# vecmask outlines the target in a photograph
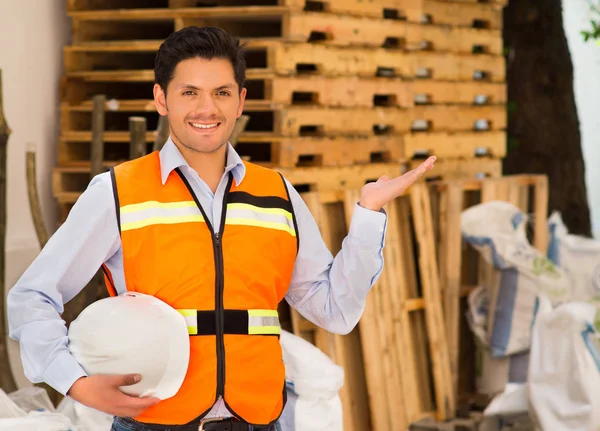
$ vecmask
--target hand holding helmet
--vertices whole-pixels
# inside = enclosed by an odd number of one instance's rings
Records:
[[[135,417],[161,400],[174,396],[182,385],[187,371],[190,352],[189,335],[185,318],[176,310],[154,296],[130,292],[121,295],[100,300],[85,308],[69,328],[69,350],[88,375],[76,381],[68,393],[73,399],[98,410],[118,416]]]

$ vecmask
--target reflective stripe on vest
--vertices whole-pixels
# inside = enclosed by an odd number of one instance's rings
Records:
[[[281,331],[281,327],[277,310],[262,310],[254,309],[252,310],[224,310],[224,334],[253,335],[280,335]],[[188,326],[188,333],[193,336],[216,335],[215,312],[214,310],[207,311],[203,310],[185,309],[179,309],[178,312],[183,315]]]
[[[137,229],[152,225],[197,222],[204,222],[204,218],[200,212],[195,202],[192,200],[190,201],[172,202],[166,203],[151,201],[123,206],[120,210],[121,218],[121,231]]]
[[[205,220],[194,201],[187,201],[164,203],[153,201],[143,202],[143,203],[127,205],[120,209],[121,217],[121,230],[124,231],[141,228],[158,224],[169,224],[199,222],[204,222]],[[242,225],[269,228],[285,231],[291,235],[296,236],[292,213],[282,208],[265,208],[245,203],[229,203],[227,207],[226,224],[233,225]]]

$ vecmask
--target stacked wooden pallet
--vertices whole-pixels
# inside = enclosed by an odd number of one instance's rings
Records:
[[[291,310],[290,327],[293,332],[319,347],[345,369],[345,383],[340,392],[343,404],[344,430],[407,430],[410,424],[421,424],[416,429],[476,429],[465,427],[465,421],[456,420],[462,407],[470,402],[464,395],[473,395],[476,363],[473,338],[465,318],[467,296],[479,282],[478,274],[485,270],[476,254],[461,241],[460,214],[467,207],[492,200],[503,200],[512,203],[532,215],[531,241],[539,250],[545,250],[547,239],[546,219],[548,200],[547,178],[543,176],[524,175],[482,179],[447,180],[415,185],[407,193],[386,207],[388,218],[384,256],[386,263],[380,278],[370,292],[365,311],[357,327],[348,335],[333,335],[303,319],[297,312]],[[347,190],[338,192],[303,192],[303,198],[316,220],[326,243],[333,253],[337,253],[347,232],[359,190]]]
[[[128,159],[128,117],[135,116],[146,118],[149,149],[159,120],[152,99],[154,55],[162,40],[175,30],[192,25],[219,25],[248,41],[248,97],[245,112],[251,117],[245,133],[239,138],[238,151],[250,160],[281,169],[294,184],[316,191],[328,186],[340,187],[357,186],[382,174],[395,175],[416,163],[421,156],[435,154],[439,159],[435,175],[447,177],[501,174],[500,159],[505,153],[505,87],[501,35],[502,11],[500,2],[401,0],[322,0],[229,0],[202,1],[196,0],[68,0],[68,13],[73,23],[73,44],[64,49],[65,74],[61,86],[61,132],[54,186],[58,201],[70,205],[89,181],[92,96],[100,93],[107,96],[104,141],[104,163],[108,166]]]

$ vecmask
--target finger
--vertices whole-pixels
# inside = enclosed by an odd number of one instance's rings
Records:
[[[143,408],[145,409],[157,404],[161,401],[159,398],[153,397],[140,398],[136,396],[125,394],[119,391],[115,396],[116,397],[115,402],[121,407],[125,408],[138,409]]]
[[[386,175],[382,175],[378,180],[377,182],[385,182],[389,181],[389,177]]]
[[[113,386],[130,386],[135,384],[141,381],[142,376],[138,374],[129,374],[127,375],[114,375],[109,377]]]
[[[415,169],[417,172],[419,176],[426,172],[432,168],[433,168],[434,163],[437,159],[437,157],[435,156],[431,156],[428,158]]]
[[[431,156],[418,166],[410,171],[399,177],[405,179],[409,180],[411,183],[415,181],[428,171],[433,168],[434,163],[437,159],[436,156]]]

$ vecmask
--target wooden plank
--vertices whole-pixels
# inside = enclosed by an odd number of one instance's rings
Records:
[[[421,280],[424,300],[426,305],[426,322],[433,366],[433,372],[436,391],[435,392],[438,419],[443,420],[454,417],[455,403],[450,366],[450,360],[443,318],[442,303],[439,285],[439,278],[433,233],[429,192],[424,183],[419,183],[412,186],[409,191],[414,217],[415,232],[419,246],[418,262],[421,273]]]
[[[403,419],[404,414],[397,373],[388,340],[389,321],[384,310],[386,306],[385,291],[387,284],[387,274],[382,274],[380,281],[372,289],[367,299],[370,309],[366,316],[362,315],[359,327],[361,336],[362,352],[365,362],[365,368],[366,384],[372,421],[372,428],[377,429],[393,429],[393,417],[396,412]],[[354,190],[344,193],[345,225],[350,226],[355,205],[360,198],[359,191]]]
[[[425,358],[417,353],[415,345],[416,340],[413,334],[413,326],[411,322],[410,313],[423,305],[419,298],[411,298],[408,287],[408,283],[411,278],[410,271],[414,264],[414,255],[408,254],[403,246],[409,238],[403,236],[401,230],[405,220],[404,215],[408,215],[407,200],[404,196],[386,205],[388,216],[386,239],[386,245],[384,249],[384,257],[386,264],[383,271],[387,274],[390,279],[387,302],[392,306],[390,311],[392,322],[390,326],[393,331],[388,342],[396,352],[397,360],[396,366],[400,372],[400,381],[403,393],[405,413],[408,423],[423,415],[425,410],[429,409],[429,404],[423,401],[424,397],[430,399],[430,394],[422,392],[427,388],[419,388],[419,375],[423,372],[427,373],[428,367],[423,371],[418,366],[419,360],[423,361]],[[404,423],[398,423],[398,429],[403,429]]]
[[[430,179],[438,179],[448,180],[470,178],[475,179],[489,177],[498,177],[502,175],[502,159],[498,158],[478,157],[469,159],[446,159],[436,160],[435,169],[426,173],[424,177]],[[423,161],[419,159],[408,162],[409,169],[414,169]]]
[[[535,178],[534,205],[534,219],[535,223],[534,230],[534,236],[533,245],[545,255],[547,251],[548,239],[548,230],[547,225],[549,192],[548,189],[548,178],[545,176],[539,176]]]
[[[458,397],[459,352],[460,314],[462,256],[461,249],[462,243],[461,226],[460,222],[464,204],[463,200],[464,194],[461,185],[456,182],[450,182],[444,192],[446,206],[442,222],[441,235],[440,254],[443,255],[443,261],[440,261],[440,282],[443,298],[445,323],[453,387],[453,396]]]
[[[506,153],[506,134],[502,131],[493,131],[489,132],[437,133],[416,133],[404,135],[405,154],[407,158],[411,158],[416,155],[435,155],[441,158],[471,158],[477,155],[487,155],[496,158],[503,158]]]
[[[246,134],[239,137],[236,149],[242,158],[263,165],[273,167],[328,166],[366,164],[376,161],[388,163],[400,163],[404,161],[403,140],[399,137],[392,136],[350,137],[297,137],[287,138],[279,137],[269,138],[253,137]],[[268,150],[271,154],[265,154]]]
[[[503,7],[497,4],[481,3],[452,3],[439,1],[425,0],[422,9],[420,13],[426,17],[426,21],[433,24],[494,29],[502,29],[503,23]]]
[[[414,103],[443,104],[449,103],[454,104],[506,104],[507,98],[506,83],[466,82],[450,82],[426,80],[414,80],[410,82],[410,91],[414,98]]]

